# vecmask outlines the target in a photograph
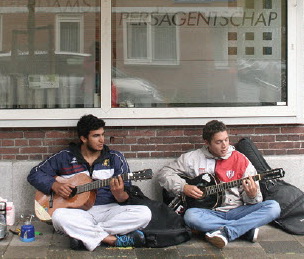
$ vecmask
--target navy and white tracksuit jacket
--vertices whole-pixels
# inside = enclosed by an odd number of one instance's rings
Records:
[[[125,158],[120,152],[111,150],[105,144],[104,147],[99,158],[95,160],[92,166],[87,163],[80,152],[80,145],[71,143],[69,147],[51,156],[47,159],[31,170],[27,178],[28,182],[40,191],[46,194],[50,194],[52,185],[55,181],[55,176],[60,176],[64,178],[68,178],[72,177],[76,174],[83,173],[89,176],[94,180],[101,179],[107,179],[122,174],[129,173],[129,167]],[[117,202],[111,192],[108,185],[97,190],[95,205],[102,205]],[[129,186],[131,181],[125,181],[125,186]]]

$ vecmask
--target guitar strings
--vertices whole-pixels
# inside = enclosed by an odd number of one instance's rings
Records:
[[[81,185],[80,185],[76,187],[77,189],[76,194],[78,194],[89,191],[103,187],[109,185],[111,179],[116,178],[118,177],[111,177],[113,178],[105,179],[95,180],[95,181]],[[123,174],[121,175],[123,180],[127,180],[130,179],[128,174]]]

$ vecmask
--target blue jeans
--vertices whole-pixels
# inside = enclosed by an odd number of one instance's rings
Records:
[[[184,219],[187,225],[192,229],[197,230],[203,232],[208,232],[216,230],[223,228],[228,238],[228,242],[234,240],[241,236],[251,229],[259,227],[268,223],[279,217],[281,211],[280,206],[276,201],[272,200],[268,200],[263,202],[252,205],[244,205],[226,212],[222,212],[208,209],[196,208],[191,208],[187,210],[184,216]]]

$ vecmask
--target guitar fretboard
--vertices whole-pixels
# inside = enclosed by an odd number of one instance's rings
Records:
[[[248,177],[246,178],[244,178],[237,180],[229,182],[221,183],[212,186],[208,186],[204,188],[205,194],[206,196],[221,192],[222,192],[227,189],[234,187],[239,186],[242,184],[243,180],[249,179]],[[252,176],[252,177],[254,181],[259,181],[262,179],[263,179],[264,174],[256,174],[258,175]]]
[[[105,179],[100,180],[96,180],[92,182],[82,185],[77,186],[77,189],[76,194],[80,194],[81,193],[86,192],[103,187],[109,185],[111,180],[116,177]],[[133,178],[131,174],[121,174],[121,176],[124,181],[128,180],[132,180]]]

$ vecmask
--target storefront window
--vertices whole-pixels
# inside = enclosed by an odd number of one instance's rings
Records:
[[[117,102],[112,107],[231,107],[258,106],[287,106],[287,33],[286,24],[287,0],[221,0],[217,1],[205,0],[164,0],[160,1],[150,0],[135,1],[131,0],[112,0],[112,82],[116,90]]]
[[[69,1],[65,0],[47,1],[23,0],[18,1],[4,0],[0,2],[0,105],[1,109],[42,109],[100,107],[100,70],[99,66],[100,30],[100,1],[90,0]]]
[[[303,77],[301,71],[302,67],[303,39],[299,33],[303,28],[303,3],[284,0],[111,0],[1,0],[0,5],[0,125],[6,127],[17,126],[38,126],[43,119],[49,126],[71,126],[83,114],[92,113],[107,120],[108,125],[201,125],[208,118],[217,118],[233,124],[286,123],[303,123],[302,87]]]

